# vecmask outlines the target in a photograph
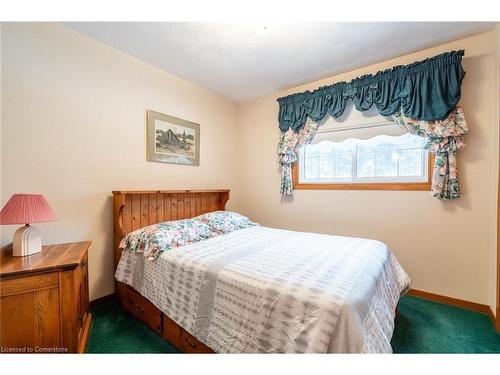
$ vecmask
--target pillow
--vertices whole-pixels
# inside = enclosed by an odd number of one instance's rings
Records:
[[[156,224],[145,227],[130,233],[122,239],[119,248],[142,253],[150,260],[157,258],[159,254],[172,248],[186,245],[210,238],[217,235],[210,226],[198,220],[190,219],[185,220],[171,221]]]
[[[246,216],[233,212],[229,211],[216,211],[203,214],[195,218],[208,225],[214,230],[218,233],[222,234],[226,234],[236,230],[252,226],[259,225],[249,220]]]

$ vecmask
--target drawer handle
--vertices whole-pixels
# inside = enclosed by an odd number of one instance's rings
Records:
[[[186,343],[192,348],[196,348],[197,346],[197,344],[194,344],[190,342],[186,336],[183,337],[185,342]]]
[[[144,308],[142,307],[138,304],[136,304],[135,307],[136,311],[140,312],[140,313],[144,312]]]

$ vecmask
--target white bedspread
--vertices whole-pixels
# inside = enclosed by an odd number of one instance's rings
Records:
[[[143,255],[124,250],[116,272],[116,279],[133,287],[178,324],[215,351],[221,353],[285,352],[290,353],[391,353],[390,340],[393,332],[395,311],[400,296],[409,286],[409,278],[385,244],[372,240],[281,230],[256,226],[165,252],[153,261],[146,260]]]

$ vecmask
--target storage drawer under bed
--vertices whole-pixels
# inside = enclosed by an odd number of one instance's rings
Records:
[[[164,314],[149,301],[134,289],[128,285],[118,282],[116,285],[116,291],[124,309],[140,320],[147,324],[150,328],[185,353],[213,353],[213,350],[199,341],[187,331],[178,325]]]
[[[174,345],[186,353],[213,353],[213,350],[199,341],[192,335],[169,318],[163,314],[163,337],[168,340]]]
[[[123,284],[120,289],[121,299],[123,308],[134,316],[147,324],[152,329],[159,334],[161,334],[162,322],[161,312],[149,301],[132,288]]]

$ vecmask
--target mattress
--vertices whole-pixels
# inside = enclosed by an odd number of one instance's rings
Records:
[[[218,353],[392,353],[390,342],[394,327],[395,310],[400,297],[409,287],[409,277],[385,244],[374,240],[309,233],[254,226],[164,252],[156,260],[147,260],[143,254],[124,250],[115,274],[117,280],[131,286],[192,335]]]

